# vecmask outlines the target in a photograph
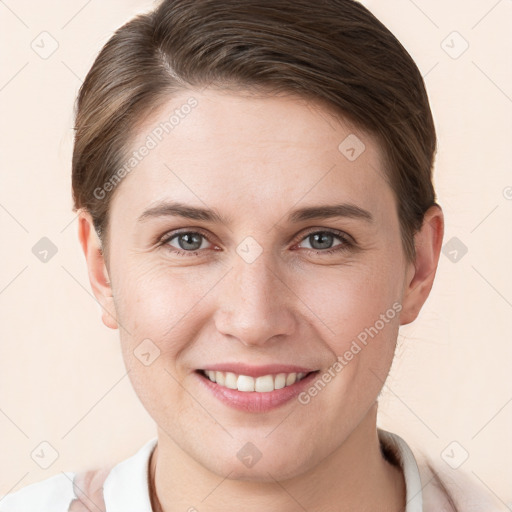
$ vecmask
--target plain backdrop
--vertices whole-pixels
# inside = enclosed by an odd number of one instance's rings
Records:
[[[157,431],[155,425],[134,394],[124,368],[119,345],[119,333],[104,326],[87,277],[85,259],[78,242],[76,217],[72,211],[70,170],[73,136],[73,105],[79,87],[100,48],[118,27],[137,13],[155,6],[148,0],[96,0],[48,1],[0,0],[0,37],[2,48],[0,72],[1,144],[0,222],[2,242],[0,274],[0,454],[0,496],[63,471],[72,471],[121,460],[131,455]],[[435,183],[446,221],[444,245],[433,290],[417,321],[402,328],[395,362],[380,399],[379,425],[404,437],[413,449],[421,449],[441,464],[461,465],[449,471],[467,471],[512,508],[512,341],[512,163],[511,152],[512,128],[512,1],[494,0],[375,0],[364,3],[398,38],[413,57],[425,79],[440,142],[435,165]],[[55,246],[45,263],[37,257],[37,245],[44,236]]]

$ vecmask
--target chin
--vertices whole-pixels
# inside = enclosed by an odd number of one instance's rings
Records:
[[[246,456],[244,452],[235,453],[234,457],[225,458],[218,457],[212,465],[210,461],[198,461],[207,469],[223,478],[239,481],[272,483],[276,481],[281,481],[293,478],[307,471],[312,464],[312,462],[305,459],[298,460],[296,453],[292,454],[281,453],[276,450],[269,455],[262,454],[258,460],[254,458],[250,461],[250,456]]]

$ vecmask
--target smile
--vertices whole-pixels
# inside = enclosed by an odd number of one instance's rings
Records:
[[[316,379],[320,370],[315,370],[310,366],[299,366],[291,364],[279,364],[251,365],[239,361],[235,362],[212,363],[210,366],[200,367],[194,371],[198,383],[215,401],[219,401],[231,408],[252,413],[265,413],[291,402],[296,397]]]
[[[281,373],[275,374],[269,374],[256,377],[228,372],[209,370],[201,370],[201,373],[211,381],[222,387],[243,392],[257,392],[266,393],[281,389],[290,386],[300,381],[309,374],[302,372]]]

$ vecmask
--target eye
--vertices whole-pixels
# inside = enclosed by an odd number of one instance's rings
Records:
[[[180,255],[191,256],[197,254],[197,251],[205,249],[204,240],[208,240],[204,233],[197,231],[182,231],[180,232],[171,234],[164,237],[159,243],[159,245],[164,246],[170,250],[170,252]],[[172,246],[171,242],[178,244]]]
[[[321,254],[327,254],[339,251],[346,251],[354,247],[354,244],[349,236],[341,231],[333,230],[324,230],[320,231],[311,232],[301,239],[303,241],[309,241],[311,250]],[[341,239],[341,243],[336,245],[332,248],[333,238]]]
[[[299,239],[299,242],[309,241],[311,250],[318,254],[328,254],[339,251],[347,251],[356,246],[351,236],[336,230],[318,230],[313,231]],[[207,235],[200,231],[185,231],[173,232],[163,236],[157,245],[164,247],[172,253],[181,256],[197,256],[199,251],[207,248],[203,242],[208,241]],[[335,237],[342,242],[333,247],[332,244]]]

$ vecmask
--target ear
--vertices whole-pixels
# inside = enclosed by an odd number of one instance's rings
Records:
[[[95,230],[91,215],[88,211],[82,210],[79,215],[78,222],[78,235],[87,263],[89,280],[94,294],[102,309],[102,321],[108,327],[114,329],[118,328],[117,320],[111,285],[107,269],[101,247],[101,243]]]
[[[404,325],[410,323],[416,319],[431,290],[436,272],[444,233],[444,217],[440,205],[434,205],[426,211],[421,229],[416,234],[414,240],[416,251],[415,261],[410,263],[406,272],[406,279],[402,304],[402,310],[400,314],[400,324]]]

